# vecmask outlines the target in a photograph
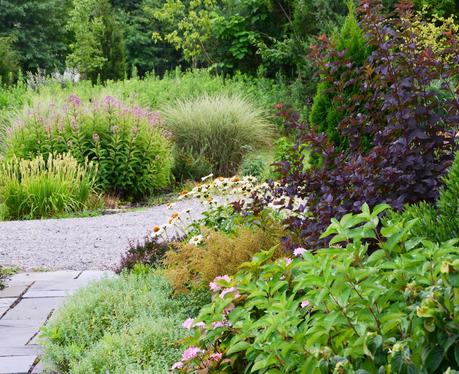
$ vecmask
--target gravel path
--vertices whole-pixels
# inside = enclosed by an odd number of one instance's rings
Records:
[[[100,270],[111,269],[118,264],[120,257],[127,250],[129,240],[141,240],[154,225],[164,225],[174,211],[181,213],[183,218],[188,217],[187,210],[191,210],[191,218],[198,219],[205,208],[198,200],[183,200],[176,203],[172,209],[168,209],[165,204],[143,210],[96,217],[21,221],[0,222],[0,264],[8,266],[17,266],[24,270],[60,270],[64,269],[77,270]]]

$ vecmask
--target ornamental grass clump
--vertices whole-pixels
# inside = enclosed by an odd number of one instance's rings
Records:
[[[0,164],[0,213],[3,219],[28,219],[49,217],[62,213],[69,213],[84,210],[88,205],[94,192],[97,172],[97,166],[91,162],[86,161],[83,165],[79,164],[75,158],[67,154],[49,154],[46,159],[41,155],[32,160],[24,160],[13,158]]]
[[[126,199],[141,199],[147,195],[167,187],[170,181],[172,162],[171,148],[167,132],[161,127],[158,113],[145,110],[139,107],[129,106],[110,96],[100,100],[94,100],[89,103],[83,103],[78,96],[71,95],[65,104],[49,103],[45,106],[37,106],[26,111],[16,122],[9,131],[6,141],[6,156],[30,159],[42,154],[46,158],[49,153],[71,153],[82,165],[87,159],[98,165],[97,183],[101,190]]]
[[[238,170],[244,155],[249,151],[263,148],[269,145],[273,136],[273,127],[262,110],[251,104],[248,100],[236,95],[219,95],[215,96],[203,96],[196,99],[180,100],[162,109],[165,125],[172,134],[174,139],[178,164],[176,165],[177,177],[182,179],[188,165],[196,170],[199,175],[187,176],[197,179],[211,172],[216,175],[229,176],[234,175]]]

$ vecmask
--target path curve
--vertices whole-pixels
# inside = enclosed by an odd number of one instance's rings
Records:
[[[127,250],[129,240],[138,240],[143,238],[154,225],[165,225],[172,212],[179,212],[185,220],[188,215],[184,213],[189,209],[192,220],[199,218],[205,209],[199,200],[188,199],[177,202],[171,210],[165,204],[143,210],[95,217],[0,222],[0,264],[7,266],[17,266],[24,270],[102,270],[111,269],[119,263],[120,257]]]

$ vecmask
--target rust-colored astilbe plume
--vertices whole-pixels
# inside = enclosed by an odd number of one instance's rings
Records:
[[[252,256],[259,251],[268,249],[279,243],[280,234],[279,233],[280,227],[272,227],[266,230],[261,228],[251,229],[241,227],[232,235],[214,231],[204,231],[205,240],[201,246],[185,243],[179,243],[175,249],[167,252],[163,261],[166,269],[165,274],[177,293],[187,292],[191,287],[198,288],[202,286],[206,286],[217,276],[236,273],[241,264],[251,260]]]

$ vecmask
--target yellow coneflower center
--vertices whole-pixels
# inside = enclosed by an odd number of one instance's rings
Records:
[[[153,232],[156,233],[160,231],[161,230],[160,226],[157,226],[157,225],[153,227]]]

